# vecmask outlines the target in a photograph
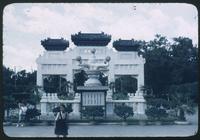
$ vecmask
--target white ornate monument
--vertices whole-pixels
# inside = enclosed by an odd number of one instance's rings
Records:
[[[141,88],[144,84],[144,65],[145,61],[143,57],[138,55],[138,51],[139,44],[132,40],[120,40],[114,41],[111,45],[111,36],[103,33],[83,33],[79,32],[79,33],[71,36],[71,39],[75,46],[69,44],[69,42],[63,39],[47,39],[40,42],[45,49],[44,53],[37,58],[37,85],[43,88],[44,84],[44,78],[50,75],[59,75],[64,78],[71,83],[75,82],[74,81],[74,75],[81,70],[85,70],[90,78],[86,81],[84,86],[79,88],[79,90],[90,86],[95,83],[96,87],[102,88],[105,94],[105,105],[106,115],[113,115],[114,105],[116,103],[125,103],[133,107],[134,115],[145,115],[145,102]],[[137,85],[135,93],[128,93],[129,99],[127,100],[113,100],[112,98],[113,90],[107,86],[102,86],[97,79],[96,76],[99,70],[101,72],[108,77],[107,84],[114,83],[116,79],[124,75],[128,75],[137,80]],[[43,95],[41,101],[41,113],[45,115],[50,113],[53,107],[54,107],[60,103],[71,103],[73,108],[72,115],[80,117],[80,111],[83,104],[80,92],[74,93],[73,88],[69,91],[75,95],[74,100],[61,100],[57,98],[57,93],[47,93],[43,92]]]
[[[81,104],[81,110],[83,110],[86,108],[84,107],[93,106],[97,106],[102,107],[102,108],[104,111],[104,115],[106,118],[106,95],[108,88],[108,86],[103,86],[101,82],[99,80],[99,76],[101,72],[104,72],[104,70],[108,70],[108,69],[110,58],[109,56],[106,57],[104,62],[102,62],[98,63],[98,60],[97,60],[95,55],[96,49],[93,48],[91,51],[92,55],[88,62],[83,64],[82,61],[81,56],[77,57],[77,61],[79,62],[80,69],[83,69],[86,73],[88,75],[88,79],[85,81],[84,86],[78,86],[77,89],[78,92],[81,93],[81,101],[80,106]]]

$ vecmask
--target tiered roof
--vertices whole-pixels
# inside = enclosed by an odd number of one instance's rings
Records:
[[[72,42],[76,45],[79,46],[104,46],[108,45],[108,44],[111,40],[111,35],[104,34],[104,32],[98,33],[83,33],[79,32],[78,34],[71,35]]]
[[[122,40],[120,39],[113,42],[113,47],[118,51],[138,51],[140,44],[132,39],[133,40]]]
[[[41,45],[46,49],[44,50],[51,51],[64,51],[68,46],[69,48],[69,41],[62,39],[64,38],[58,39],[54,39],[48,38],[46,39],[41,41]]]
[[[71,35],[72,42],[77,46],[107,46],[108,44],[111,40],[111,35],[105,34],[104,32],[98,33],[83,33],[79,32],[78,34]],[[41,41],[41,45],[48,51],[63,51],[67,48],[69,47],[69,41],[62,39],[64,38],[58,39],[54,39],[48,38],[46,39]],[[138,51],[140,44],[136,41],[134,39],[130,40],[124,40],[120,39],[113,42],[113,47],[118,51]]]

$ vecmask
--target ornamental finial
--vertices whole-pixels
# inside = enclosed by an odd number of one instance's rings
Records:
[[[92,54],[95,54],[96,50],[94,47],[91,51]]]

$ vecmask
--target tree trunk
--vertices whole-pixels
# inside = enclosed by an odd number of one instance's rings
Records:
[[[183,109],[180,109],[179,119],[182,121],[185,121],[186,120],[185,115],[185,113]]]

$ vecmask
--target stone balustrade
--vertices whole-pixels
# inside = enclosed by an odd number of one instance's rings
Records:
[[[77,116],[78,118],[80,115],[80,111],[79,113],[80,105],[80,94],[76,93],[75,96],[74,100],[62,100],[58,98],[57,93],[43,93],[42,97],[40,103],[41,101],[41,114],[43,115],[47,115],[52,114],[52,109],[57,106],[61,103],[66,104],[72,104],[72,108],[73,112],[69,114],[72,115],[75,117]]]
[[[73,100],[62,100],[58,98],[57,93],[43,93],[43,95],[41,101],[41,113],[44,115],[48,115],[52,114],[51,110],[56,106],[57,106],[61,103],[66,104],[72,104],[72,106],[73,112],[69,113],[70,117],[75,118],[80,118],[80,95],[79,93],[75,93],[75,96]],[[139,114],[145,114],[144,111],[146,107],[145,102],[145,100],[134,93],[128,93],[129,99],[127,100],[113,100],[111,95],[109,94],[107,94],[106,101],[106,111],[107,115],[112,115],[114,114],[114,110],[115,104],[125,103],[127,105],[132,107],[135,115]]]

